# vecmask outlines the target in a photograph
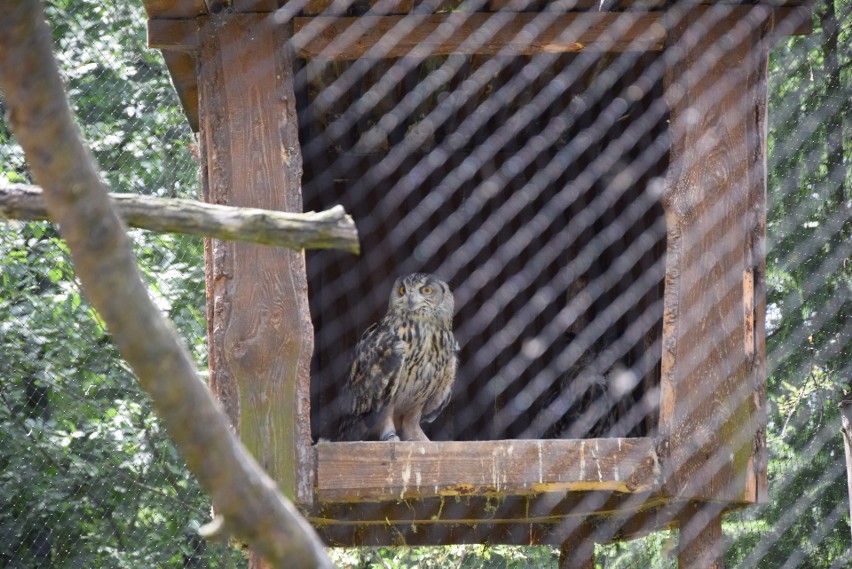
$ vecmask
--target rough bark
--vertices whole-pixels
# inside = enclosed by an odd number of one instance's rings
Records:
[[[86,295],[107,323],[118,348],[152,398],[157,411],[194,474],[211,497],[217,512],[223,517],[225,530],[250,543],[275,567],[332,567],[314,531],[245,450],[231,431],[227,421],[200,380],[189,355],[170,323],[165,319],[149,297],[131,252],[128,237],[75,125],[51,49],[50,33],[44,21],[42,4],[34,0],[16,0],[5,3],[4,17],[0,21],[0,87],[4,92],[10,125],[24,150],[33,175],[44,190],[45,201],[51,216],[58,222]]]
[[[153,231],[203,236],[224,240],[248,242],[282,247],[294,250],[336,248],[355,253],[360,252],[355,223],[340,205],[321,212],[292,213],[264,209],[231,207],[188,200],[163,198],[131,194],[111,193],[111,197],[120,216],[129,226]],[[18,184],[0,185],[0,218],[30,220],[52,220],[45,204],[41,188]]]
[[[852,514],[852,399],[846,398],[839,404],[841,417],[841,432],[844,442],[847,479],[847,489],[849,502],[850,514]]]

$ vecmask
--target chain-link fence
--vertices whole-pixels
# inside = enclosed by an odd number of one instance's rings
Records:
[[[725,562],[736,567],[843,567],[852,564],[846,475],[838,402],[850,393],[849,126],[851,4],[839,0],[815,4],[812,31],[793,3],[777,3],[778,11],[687,12],[655,5],[559,3],[288,3],[271,18],[292,26],[305,210],[322,210],[341,202],[357,221],[363,254],[306,253],[315,345],[311,386],[312,438],[337,440],[344,382],[358,337],[385,313],[395,277],[420,270],[441,276],[454,290],[459,369],[449,406],[423,430],[434,441],[583,440],[653,441],[679,413],[697,413],[706,428],[763,442],[768,447],[766,502],[724,514]],[[243,566],[240,553],[202,541],[195,530],[210,517],[210,507],[76,283],[69,257],[54,225],[10,221],[0,226],[0,382],[0,558],[5,566]],[[145,48],[145,11],[135,3],[49,2],[47,12],[70,101],[112,191],[197,198],[195,142],[159,52]],[[514,548],[495,520],[519,507],[510,499],[458,499],[452,503],[411,507],[425,528],[425,514],[476,520],[485,530],[444,533],[446,548],[346,548],[333,552],[340,565],[366,567],[498,567],[557,566],[556,547]],[[702,392],[718,376],[750,379],[724,351],[742,343],[742,328],[724,328],[749,308],[761,316],[763,274],[759,270],[752,304],[731,297],[748,294],[741,263],[761,268],[760,215],[764,197],[749,190],[741,202],[713,194],[691,200],[690,189],[761,185],[759,166],[767,160],[765,307],[766,377],[765,432],[737,414],[741,399],[717,400],[720,416],[700,414],[719,391]],[[131,234],[152,293],[182,334],[202,370],[207,366],[202,240],[133,230]],[[592,531],[598,567],[669,567],[677,564],[677,532],[655,531],[661,523],[626,527],[616,515]],[[761,70],[760,52],[734,50],[758,29],[773,39],[766,83],[750,75],[747,94],[723,70],[743,65],[732,53],[757,58],[751,70]],[[668,326],[679,327],[678,341],[702,356],[681,355],[696,392],[666,396]],[[525,504],[569,537],[582,499],[545,497]],[[5,124],[0,123],[0,181],[31,183],[22,153]],[[666,30],[696,44],[712,36],[708,49],[682,61],[665,48]],[[616,491],[595,507],[655,508]],[[754,151],[765,127],[768,152],[747,158],[758,174],[739,169],[737,152]],[[673,224],[708,229],[693,242],[671,236]],[[674,69],[702,94],[691,99],[675,92]],[[679,282],[699,283],[679,291],[682,313],[666,312]],[[763,322],[756,322],[753,352],[762,349]],[[713,484],[698,469],[683,484]],[[363,48],[371,23],[388,26]],[[560,20],[573,10],[593,16],[585,20]],[[466,534],[488,545],[455,545]],[[675,200],[666,191],[678,179],[684,184]],[[761,451],[746,452],[760,473]],[[682,260],[683,275],[671,271],[673,259]],[[677,512],[655,511],[659,518],[678,519]],[[704,117],[702,108],[724,108],[722,113]],[[768,109],[758,102],[768,88]]]

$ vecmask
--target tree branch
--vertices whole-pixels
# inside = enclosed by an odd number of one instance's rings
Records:
[[[151,396],[154,405],[188,465],[208,493],[230,532],[249,543],[275,567],[333,567],[315,532],[240,444],[194,368],[193,362],[174,329],[152,302],[144,285],[123,226],[74,123],[52,51],[49,29],[44,21],[42,4],[36,0],[11,0],[5,3],[0,25],[0,87],[4,92],[10,124],[25,153],[32,173],[43,188],[48,212],[59,224],[86,295],[108,325],[118,349]]]
[[[200,235],[218,239],[251,242],[297,250],[335,248],[359,254],[357,230],[352,219],[340,205],[321,212],[293,213],[253,208],[243,208],[212,204],[189,200],[161,198],[140,195],[110,193],[119,214],[129,226],[160,232]],[[47,209],[41,187],[4,183],[0,180],[0,218],[40,221],[53,219]]]
[[[839,403],[841,422],[841,432],[844,442],[845,456],[847,479],[847,492],[850,503],[850,514],[852,514],[852,398],[846,397]]]

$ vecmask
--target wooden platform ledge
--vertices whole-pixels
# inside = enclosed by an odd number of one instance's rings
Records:
[[[441,442],[406,442],[394,443],[376,442],[320,443],[315,447],[317,470],[317,497],[319,502],[374,502],[388,500],[471,495],[485,496],[522,495],[555,492],[607,490],[628,493],[652,492],[658,489],[660,474],[654,440],[649,438],[564,440],[520,440]]]

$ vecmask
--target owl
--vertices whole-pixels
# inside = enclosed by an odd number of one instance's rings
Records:
[[[447,283],[431,274],[415,273],[397,279],[391,293],[387,312],[381,321],[369,327],[358,342],[343,393],[343,410],[339,436],[340,440],[429,441],[421,427],[421,421],[432,422],[449,401],[456,374],[458,346],[452,331],[454,304],[453,296]]]

